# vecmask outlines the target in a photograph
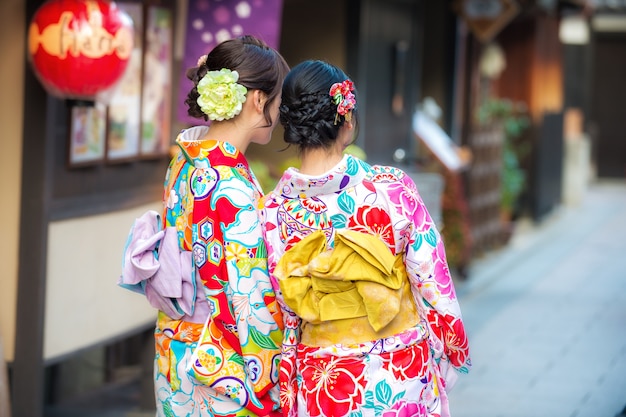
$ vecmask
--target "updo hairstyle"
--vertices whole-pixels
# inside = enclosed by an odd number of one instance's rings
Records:
[[[341,83],[350,78],[342,70],[335,66],[326,62],[318,60],[306,60],[293,67],[285,79],[282,90],[282,99],[280,109],[280,121],[284,129],[284,141],[289,144],[297,145],[300,151],[313,148],[330,148],[337,138],[340,129],[345,122],[345,116],[337,114],[338,107],[333,101],[329,93],[332,85],[336,83]],[[356,108],[351,114],[356,123]]]
[[[279,98],[283,81],[290,68],[281,54],[256,37],[245,35],[219,43],[208,55],[205,63],[187,70],[186,75],[194,84],[185,101],[190,117],[201,118],[207,121],[208,117],[201,109],[197,102],[199,95],[197,88],[198,83],[208,71],[218,71],[224,68],[238,72],[239,76],[238,82],[249,90],[259,90],[267,95],[267,100],[264,107],[264,115],[268,126],[272,125],[270,106],[275,99]]]

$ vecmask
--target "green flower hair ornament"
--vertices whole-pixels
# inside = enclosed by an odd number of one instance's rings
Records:
[[[224,68],[218,71],[210,71],[198,82],[197,89],[199,95],[197,102],[203,112],[213,121],[219,121],[231,119],[241,112],[243,103],[246,101],[246,95],[247,91],[246,87],[238,83],[239,75],[237,71],[233,71]]]

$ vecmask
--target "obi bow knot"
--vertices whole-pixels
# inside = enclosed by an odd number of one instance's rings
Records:
[[[328,248],[325,234],[321,231],[316,231],[300,241],[284,254],[277,264],[274,273],[278,280],[286,304],[305,321],[315,324],[336,320],[366,317],[373,330],[377,332],[391,322],[400,311],[403,294],[402,287],[406,280],[406,274],[401,255],[394,256],[384,242],[375,236],[349,230],[342,230],[335,233],[334,247]]]

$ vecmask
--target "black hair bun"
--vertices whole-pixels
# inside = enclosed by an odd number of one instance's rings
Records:
[[[283,101],[280,107],[280,121],[284,128],[284,139],[286,143],[297,145],[304,148],[317,147],[326,147],[331,145],[337,137],[340,125],[334,125],[336,108],[328,94],[319,93],[317,94],[308,94],[294,98],[289,102]]]

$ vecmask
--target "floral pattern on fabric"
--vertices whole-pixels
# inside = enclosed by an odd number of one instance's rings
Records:
[[[283,319],[267,272],[267,253],[256,209],[261,190],[243,155],[229,143],[198,139],[207,132],[207,127],[195,127],[182,132],[176,140],[181,152],[173,158],[166,175],[164,193],[164,227],[176,227],[180,251],[191,251],[196,273],[211,311],[204,323],[190,323],[184,320],[173,320],[160,312],[156,331],[155,384],[158,416],[263,416],[276,414],[279,406],[278,375]]]
[[[303,175],[293,168],[286,170],[275,190],[262,199],[261,214],[268,251],[270,278],[282,310],[285,325],[280,370],[280,401],[285,416],[307,415],[318,416],[346,415],[351,416],[450,416],[446,391],[455,381],[457,373],[467,373],[471,365],[467,338],[446,259],[444,245],[411,177],[397,167],[371,166],[355,157],[346,155],[338,165],[324,175],[314,176]],[[302,321],[285,302],[273,272],[281,256],[294,245],[315,231],[322,230],[327,237],[328,245],[332,245],[336,231],[346,229],[373,234],[386,244],[393,255],[402,255],[420,321],[416,327],[392,337],[356,345],[306,346],[300,343]]]
[[[303,363],[300,373],[302,378],[303,392],[307,397],[307,414],[311,416],[319,416],[326,415],[325,410],[331,410],[336,415],[346,416],[357,409],[357,404],[363,402],[366,382],[365,375],[366,366],[363,361],[349,357],[324,357],[310,359]],[[305,350],[302,354],[307,355]]]

